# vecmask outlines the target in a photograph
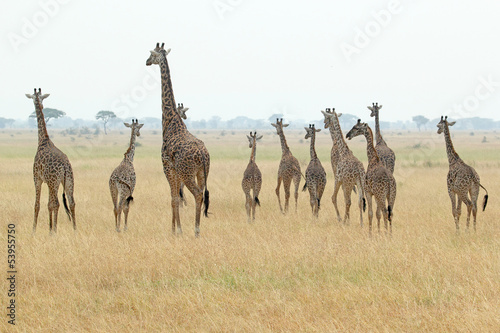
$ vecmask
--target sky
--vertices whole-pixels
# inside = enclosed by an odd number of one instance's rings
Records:
[[[423,115],[431,119],[448,114],[450,118],[483,117],[499,120],[500,86],[500,2],[455,0],[423,1],[406,0],[312,1],[215,0],[149,1],[40,0],[36,1],[3,1],[0,16],[0,117],[26,119],[33,110],[33,103],[24,96],[36,87],[51,94],[43,106],[62,110],[72,118],[93,119],[99,110],[112,110],[121,118],[161,117],[160,71],[158,66],[146,67],[145,62],[157,41],[172,49],[168,56],[176,102],[189,106],[188,117],[195,120],[219,117],[225,120],[240,116],[264,120],[276,113],[283,113],[288,120],[301,119],[310,120],[321,119],[320,110],[330,106],[343,113],[351,113],[369,121],[368,105],[375,101],[384,106],[380,113],[381,121],[408,121],[415,115]]]

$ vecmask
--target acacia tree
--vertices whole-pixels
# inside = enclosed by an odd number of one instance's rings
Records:
[[[96,118],[97,120],[101,120],[103,121],[104,131],[107,136],[107,131],[106,126],[107,122],[111,119],[116,118],[116,116],[114,112],[110,111],[100,111],[96,114]]]
[[[45,122],[47,125],[50,119],[57,119],[65,116],[66,114],[65,112],[60,110],[49,108],[44,108],[43,111]],[[36,111],[32,111],[34,112],[28,117],[32,118],[36,118]]]
[[[423,125],[424,127],[426,123],[429,122],[429,119],[424,116],[420,115],[416,115],[418,116],[414,116],[412,119],[416,124],[418,128],[419,132],[420,131],[420,127]]]

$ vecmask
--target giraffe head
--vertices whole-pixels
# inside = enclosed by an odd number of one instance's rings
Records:
[[[153,64],[160,64],[161,57],[164,56],[166,57],[169,53],[171,49],[164,50],[164,43],[162,43],[161,47],[157,42],[155,49],[150,51],[151,53],[150,57],[146,60],[146,65],[149,66]]]
[[[262,135],[258,136],[256,135],[256,131],[253,132],[255,133],[250,132],[250,136],[247,135],[247,137],[249,141],[249,148],[251,148],[255,145],[257,140],[259,140],[263,137]]]
[[[126,123],[124,123],[125,126],[132,129],[133,136],[134,135],[138,137],[140,136],[140,130],[143,126],[145,124],[139,124],[137,119],[136,118],[134,123],[134,119],[132,119],[132,124]]]
[[[280,136],[283,132],[283,128],[289,126],[289,124],[283,124],[283,119],[281,118],[277,118],[276,121],[276,123],[271,123],[272,126],[276,128],[278,136],[279,134]]]
[[[184,107],[183,104],[184,103],[178,103],[177,110],[177,111],[179,115],[182,119],[187,119],[186,113],[189,109],[188,107]]]
[[[331,128],[329,127],[333,126],[333,120],[335,115],[338,117],[342,117],[342,113],[337,113],[335,112],[335,108],[329,109],[331,108],[326,108],[325,111],[321,111],[324,116],[324,128]]]
[[[310,124],[309,127],[304,127],[304,128],[306,131],[305,139],[306,139],[310,138],[314,136],[316,132],[320,132],[322,130],[320,129],[315,129],[315,125],[314,124]]]
[[[50,95],[51,94],[43,94],[42,96],[41,89],[41,88],[38,89],[38,93],[35,87],[34,89],[34,94],[25,94],[27,98],[32,99],[35,105],[35,107],[40,107],[40,109],[43,109],[43,106],[42,101]]]
[[[440,121],[437,125],[438,129],[437,133],[440,134],[444,131],[445,127],[444,127],[445,125],[449,127],[449,126],[453,126],[456,122],[457,121],[448,122],[447,120],[447,116],[444,117],[444,120],[442,115]]]
[[[377,116],[379,111],[382,107],[382,105],[378,105],[378,101],[377,103],[372,103],[372,106],[367,106],[367,107],[371,112],[370,116],[373,117]]]
[[[361,121],[359,118],[358,121],[353,127],[346,135],[346,138],[350,140],[355,137],[361,135],[365,135],[368,129],[368,127],[367,123],[361,123]]]

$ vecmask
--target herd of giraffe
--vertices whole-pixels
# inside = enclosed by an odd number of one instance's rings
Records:
[[[339,222],[350,223],[351,191],[357,192],[361,226],[368,201],[369,229],[371,233],[373,215],[372,198],[374,198],[379,232],[381,216],[384,221],[386,231],[392,232],[392,221],[396,192],[396,182],[394,177],[395,155],[383,139],[379,124],[379,111],[383,106],[373,102],[368,108],[375,119],[375,145],[373,132],[369,126],[359,120],[346,135],[348,140],[363,134],[367,143],[368,166],[367,170],[346,144],[338,118],[342,115],[329,108],[321,111],[324,117],[324,129],[328,128],[332,138],[331,161],[335,184],[332,200]],[[183,121],[186,117],[187,108],[181,103],[176,106],[167,56],[170,50],[157,43],[146,62],[146,66],[159,65],[161,78],[162,120],[163,144],[161,150],[163,170],[171,188],[172,234],[182,234],[179,211],[180,204],[185,201],[183,191],[184,185],[193,194],[195,201],[195,236],[199,237],[201,212],[208,217],[209,195],[207,183],[210,166],[210,155],[203,142],[191,134]],[[58,193],[59,185],[63,186],[63,206],[76,231],[75,201],[73,196],[74,182],[72,166],[67,156],[55,146],[48,136],[43,113],[43,101],[50,94],[42,94],[40,87],[31,94],[26,94],[34,103],[38,126],[38,148],[34,159],[33,174],[36,195],[35,199],[33,233],[36,229],[40,203],[41,186],[45,181],[49,189],[49,233],[57,232],[57,219],[59,206]],[[294,184],[295,211],[297,211],[298,191],[302,176],[306,182],[302,191],[308,190],[313,217],[318,217],[321,199],[326,186],[326,173],[316,153],[315,146],[316,133],[321,130],[312,125],[305,127],[306,133],[305,139],[310,139],[310,162],[303,177],[298,159],[293,156],[285,137],[283,119],[278,119],[270,125],[275,127],[281,143],[282,157],[279,165],[276,192],[280,211],[286,215],[288,211],[292,179]],[[473,217],[473,226],[476,231],[477,201],[480,187],[486,191],[482,205],[483,212],[488,202],[488,193],[481,183],[477,172],[463,161],[456,152],[451,141],[449,127],[456,123],[441,117],[437,133],[444,133],[449,166],[447,185],[457,232],[459,228],[462,201],[467,207],[467,228],[469,228],[471,212]],[[121,213],[124,213],[124,231],[127,230],[127,218],[136,180],[133,162],[135,150],[135,141],[143,125],[136,120],[123,125],[131,129],[130,143],[122,161],[113,171],[108,182],[114,209],[116,231],[120,232]],[[263,137],[254,132],[247,136],[251,150],[250,161],[243,175],[242,188],[245,194],[248,223],[255,219],[255,209],[260,203],[258,197],[262,184],[262,175],[255,161],[257,141]],[[345,214],[342,220],[337,204],[337,195],[341,185],[344,193]],[[281,202],[280,189],[282,181],[285,193],[284,210]]]

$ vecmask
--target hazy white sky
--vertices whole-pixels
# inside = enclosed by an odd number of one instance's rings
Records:
[[[176,100],[190,107],[189,118],[196,119],[218,116],[227,119],[240,115],[265,119],[274,113],[284,113],[288,118],[321,119],[320,109],[335,107],[339,112],[352,113],[368,120],[369,112],[365,107],[373,102],[383,103],[382,120],[410,120],[413,115],[422,114],[432,119],[446,113],[455,118],[479,116],[499,120],[500,86],[500,2],[452,0],[428,1],[363,1],[281,1],[245,0],[121,1],[42,0],[38,1],[3,1],[1,14],[0,71],[0,116],[19,119],[28,117],[34,106],[24,95],[39,87],[51,94],[43,106],[64,110],[72,118],[92,119],[99,110],[113,110],[121,117],[161,117],[159,66],[146,67],[145,62],[157,42],[163,42],[172,50],[168,58],[171,69]]]

